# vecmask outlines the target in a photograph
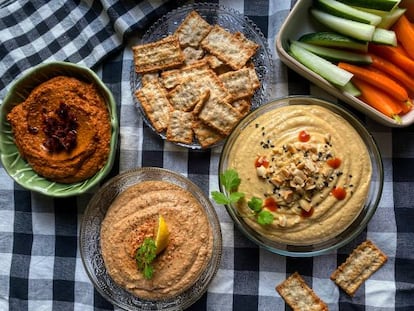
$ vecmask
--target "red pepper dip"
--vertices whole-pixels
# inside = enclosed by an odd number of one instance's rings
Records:
[[[36,173],[50,180],[62,183],[73,183],[82,181],[91,177],[104,166],[108,158],[110,147],[111,128],[108,109],[102,97],[94,85],[84,82],[72,77],[58,76],[45,82],[34,88],[25,101],[19,104],[12,109],[7,118],[11,125],[15,143],[21,155],[29,164]]]

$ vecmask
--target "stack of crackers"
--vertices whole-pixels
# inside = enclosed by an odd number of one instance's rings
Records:
[[[135,93],[148,119],[156,131],[165,134],[167,140],[175,143],[190,144],[197,143],[203,148],[210,147],[229,135],[235,125],[251,108],[251,99],[256,91],[261,85],[251,59],[255,54],[260,45],[248,39],[241,32],[231,33],[218,25],[211,25],[195,11],[191,11],[173,34],[155,42],[139,45],[133,47],[135,69],[137,73],[141,75],[142,86]]]
[[[376,271],[387,261],[387,257],[371,240],[366,240],[353,250],[344,263],[343,263],[332,273],[330,277],[332,281],[345,291],[348,295],[353,296],[359,287]],[[295,272],[275,288],[277,291],[290,307],[296,311],[312,310],[319,311],[329,310],[327,304],[320,299],[315,293],[306,283],[299,273]]]

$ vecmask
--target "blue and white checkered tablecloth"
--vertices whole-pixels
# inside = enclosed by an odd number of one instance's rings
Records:
[[[355,310],[406,311],[414,310],[414,132],[413,126],[402,129],[390,129],[358,114],[378,143],[384,161],[385,175],[384,191],[378,210],[364,232],[348,245],[330,254],[311,258],[294,258],[279,256],[254,245],[239,232],[223,207],[215,205],[220,220],[223,236],[223,256],[218,273],[201,299],[189,308],[193,310],[289,310],[274,288],[294,271],[298,271],[331,310]],[[95,70],[113,93],[118,104],[120,127],[120,142],[116,160],[111,176],[132,168],[143,166],[157,166],[173,170],[187,176],[207,193],[218,188],[217,168],[221,147],[203,151],[185,149],[162,141],[145,125],[134,107],[129,80],[132,58],[131,47],[148,27],[161,16],[185,2],[158,0],[99,0],[59,0],[13,1],[0,1],[0,102],[4,97],[11,82],[25,70],[44,61],[63,60],[85,65]],[[0,310],[57,310],[114,310],[113,306],[96,291],[87,276],[81,261],[78,246],[78,234],[83,212],[93,193],[62,199],[54,199],[27,191],[16,185],[0,165]],[[220,0],[220,4],[237,10],[246,15],[258,25],[267,38],[273,54],[275,67],[274,85],[272,97],[309,94],[336,102],[337,100],[284,66],[279,60],[274,47],[274,38],[295,1],[287,0],[268,0],[250,1]],[[373,240],[389,257],[388,262],[361,287],[353,298],[340,291],[329,278],[331,272],[341,263],[354,247],[367,238]]]

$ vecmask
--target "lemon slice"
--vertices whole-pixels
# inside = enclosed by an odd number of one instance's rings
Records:
[[[168,244],[169,236],[169,232],[167,224],[164,218],[160,215],[159,214],[158,223],[158,227],[157,227],[155,243],[156,247],[156,254],[158,254],[164,250]]]

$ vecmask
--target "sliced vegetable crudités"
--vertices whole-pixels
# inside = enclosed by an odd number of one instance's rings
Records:
[[[401,117],[412,110],[414,93],[414,21],[410,21],[406,14],[407,9],[399,6],[401,0],[315,0],[309,11],[311,18],[325,26],[326,30],[304,34],[296,40],[290,41],[289,52],[296,60],[334,85],[343,92],[359,98],[366,103],[397,122],[401,122]]]
[[[309,33],[302,35],[299,39],[300,42],[302,42],[319,46],[352,50],[363,52],[368,52],[368,42],[359,41],[344,35],[335,32],[329,31],[320,31],[322,32]]]
[[[358,53],[350,51],[343,50],[325,47],[323,47],[298,41],[295,41],[295,44],[328,60],[337,62],[339,61],[343,61],[360,64],[368,64],[372,63],[371,57],[367,54]]]
[[[342,69],[323,58],[305,49],[299,45],[295,42],[290,43],[290,53],[303,64],[310,69],[323,77],[327,80],[336,85],[344,86],[352,79],[352,74]]]

